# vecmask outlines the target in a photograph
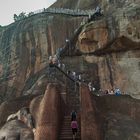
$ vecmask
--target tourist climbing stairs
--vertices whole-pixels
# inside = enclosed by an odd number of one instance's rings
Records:
[[[59,140],[73,140],[73,138],[71,126],[71,116],[69,115],[67,116],[65,116],[63,121],[62,128],[61,128]],[[78,131],[76,137],[76,139],[74,140],[81,140],[80,128],[79,130],[80,126],[80,117],[76,118],[78,119],[78,127],[79,125]]]
[[[72,78],[64,71],[56,65],[54,63],[54,67],[60,71],[62,73],[69,79],[74,82],[76,81]]]
[[[81,136],[80,131],[80,104],[79,95],[79,91],[78,87],[79,87],[78,83],[69,75],[64,71],[56,65],[53,66],[58,70],[64,75],[67,77],[67,83],[66,81],[67,89],[66,106],[65,114],[62,124],[60,132],[59,140],[73,140],[73,136],[71,126],[71,117],[70,115],[72,110],[75,110],[76,111],[78,115],[77,116],[78,128],[78,132],[75,140],[80,140],[80,134]]]

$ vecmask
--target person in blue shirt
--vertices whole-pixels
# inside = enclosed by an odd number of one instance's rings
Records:
[[[77,115],[76,111],[72,110],[71,115],[71,121],[76,120]]]
[[[115,95],[117,96],[121,95],[121,92],[119,88],[116,88],[115,91]]]

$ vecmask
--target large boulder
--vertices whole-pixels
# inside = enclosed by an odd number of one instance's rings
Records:
[[[10,140],[15,140],[19,139],[22,140],[20,139],[25,140],[34,140],[34,135],[32,129],[28,128],[24,123],[18,120],[14,120],[7,122],[0,130],[0,138],[1,140],[5,139]]]
[[[38,139],[45,140],[57,140],[58,138],[59,131],[60,129],[60,124],[59,126],[62,116],[62,110],[63,110],[61,105],[61,101],[60,90],[58,86],[59,85],[53,84],[49,84],[46,89],[44,96],[41,101],[40,104],[38,112],[38,120],[36,128],[35,136],[35,140],[40,140]]]
[[[30,101],[35,97],[37,96],[35,95],[27,95],[29,96],[24,96],[17,98],[16,99],[3,102],[0,106],[0,128],[5,123],[9,115],[17,113],[21,108],[25,107],[29,107]]]

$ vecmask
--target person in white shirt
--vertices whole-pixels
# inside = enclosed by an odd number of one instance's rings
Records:
[[[96,16],[100,16],[101,14],[101,9],[98,5],[95,10],[95,14]]]
[[[90,82],[89,81],[88,86],[90,91],[92,91],[92,83]]]

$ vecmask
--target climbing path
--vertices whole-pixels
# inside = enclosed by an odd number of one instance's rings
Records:
[[[48,9],[43,8],[45,9],[40,9],[36,11],[32,12],[32,14],[30,16],[40,13],[46,12],[44,13],[58,14],[63,14],[73,16],[87,16],[91,15],[95,13],[95,10],[87,10],[73,9],[59,8],[46,8]]]
[[[61,130],[60,129],[60,133],[59,140],[72,140],[72,131],[70,126],[71,124],[71,117],[69,116],[64,116],[64,118]],[[81,135],[80,130],[79,128],[78,130],[76,138],[76,140],[80,140],[81,139]],[[80,121],[79,123],[80,119],[79,117],[78,119],[78,123],[79,127],[80,128]]]
[[[77,116],[78,126],[79,127],[78,132],[76,138],[76,140],[80,140],[81,139],[80,128],[80,108],[79,91],[79,83],[64,71],[56,65],[54,64],[53,66],[64,75],[67,77],[67,85],[68,85],[66,101],[66,107],[65,114],[62,124],[60,132],[59,140],[72,140],[72,136],[71,123],[71,118],[70,114],[72,110],[75,110],[77,112]]]

